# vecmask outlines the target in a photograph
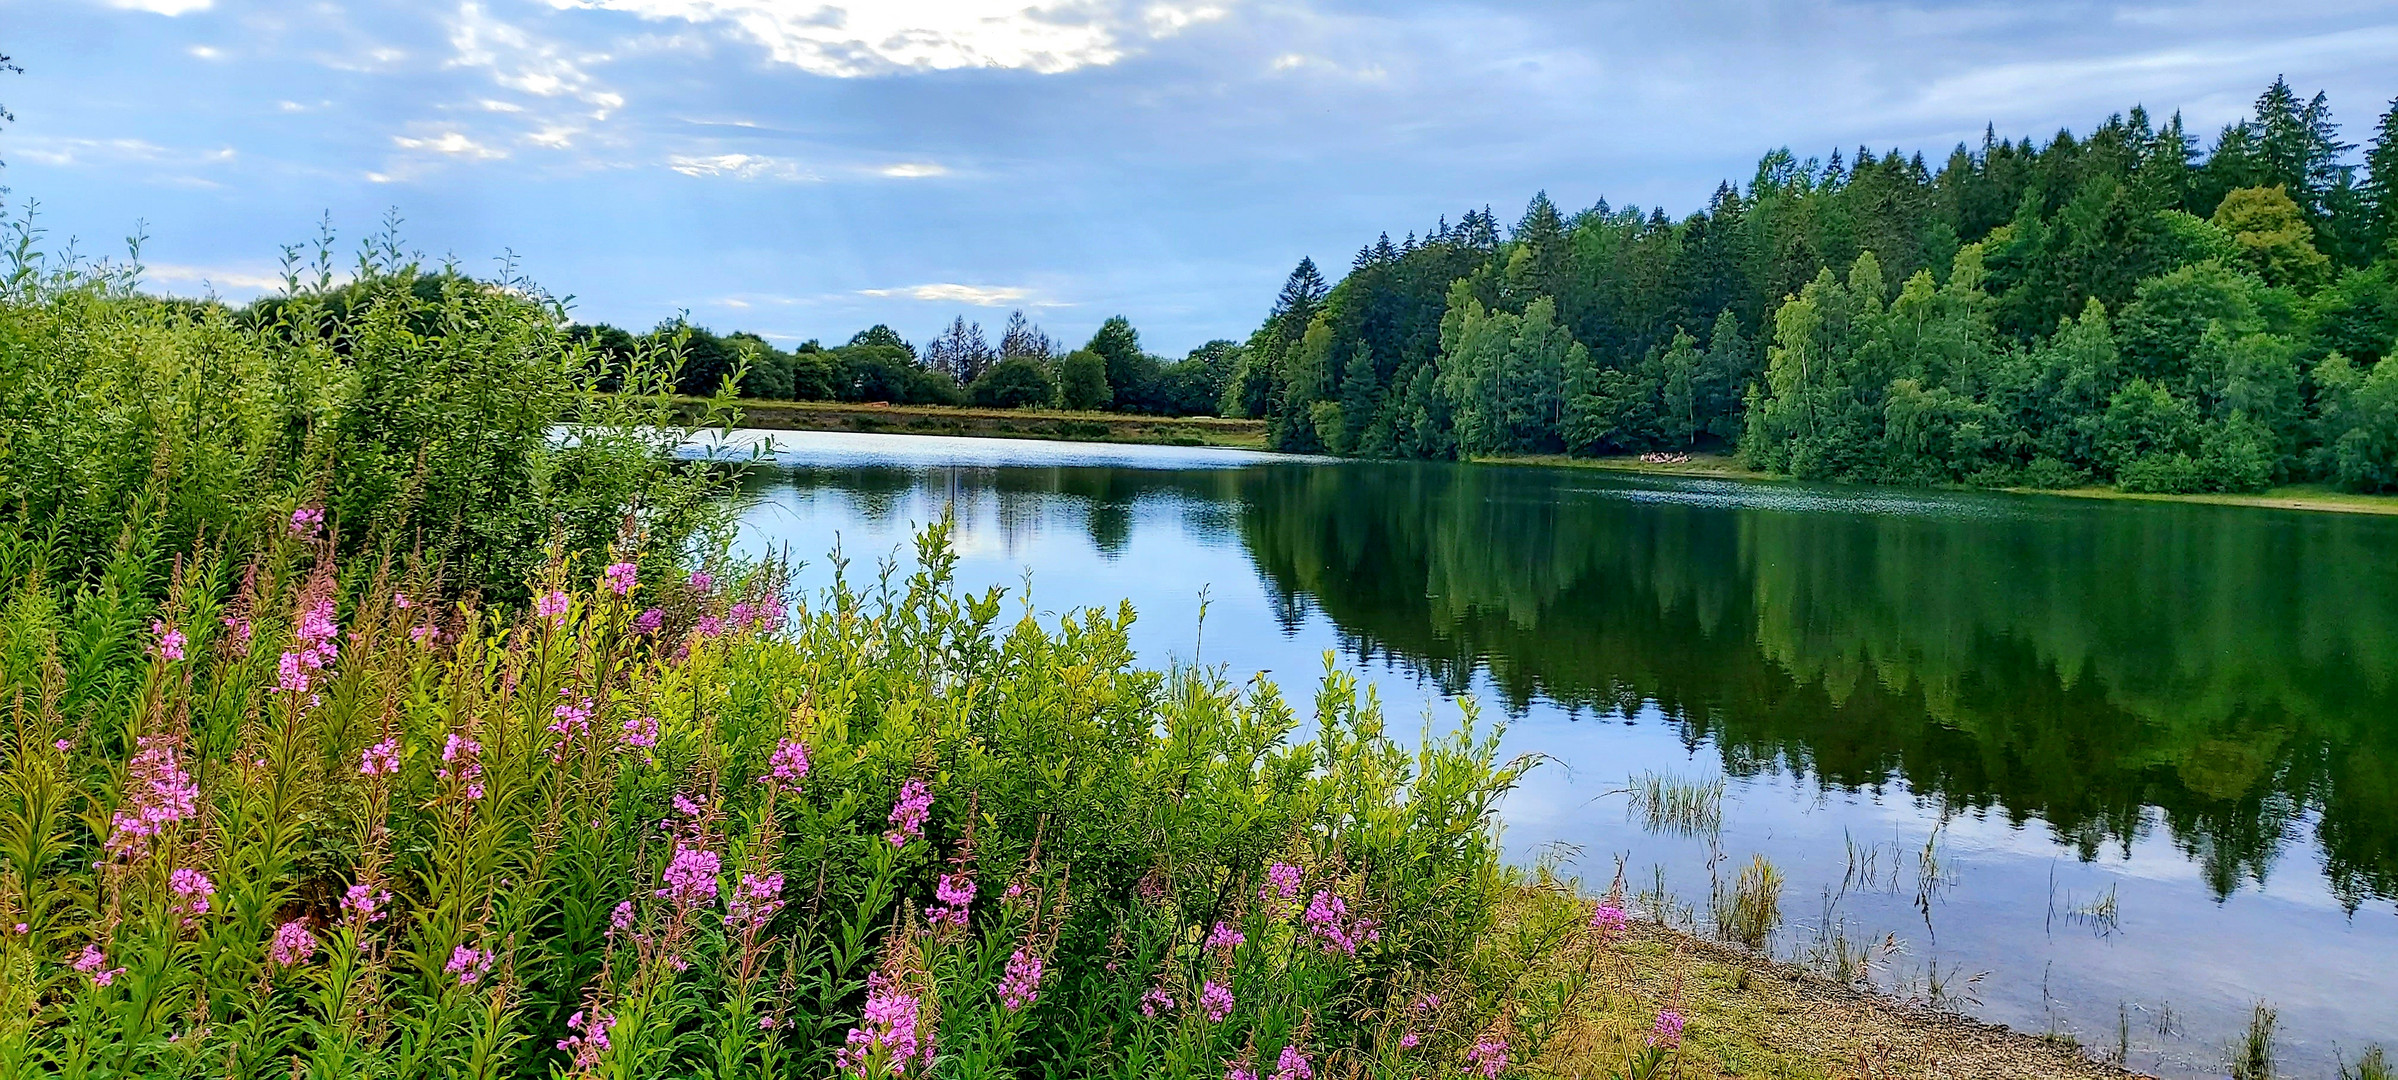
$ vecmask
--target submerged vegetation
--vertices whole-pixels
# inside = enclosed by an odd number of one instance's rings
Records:
[[[1754,467],[1807,478],[2061,488],[2097,483],[2150,492],[2248,491],[2313,479],[2358,492],[2398,490],[2398,369],[2380,362],[2398,336],[2398,105],[2378,120],[2361,170],[2348,163],[2327,103],[2277,82],[2202,155],[2177,115],[2160,124],[2138,108],[2084,135],[1960,145],[1938,167],[1898,150],[1800,161],[1784,149],[1765,156],[1747,186],[1721,185],[1705,209],[1681,219],[1604,202],[1570,215],[1540,195],[1506,235],[1489,209],[1363,249],[1337,286],[1303,261],[1246,347],[1226,393],[1226,414],[1269,418],[1277,447],[1375,457],[1586,456],[1732,447]]]

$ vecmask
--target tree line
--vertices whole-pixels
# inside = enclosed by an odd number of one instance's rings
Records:
[[[1879,482],[2061,487],[2103,482],[2143,491],[2249,490],[2313,480],[2358,490],[2398,490],[2398,365],[2380,364],[2398,336],[2398,101],[2381,117],[2357,166],[2321,92],[2304,99],[2279,79],[2203,153],[2177,113],[2161,124],[2137,107],[2084,134],[1958,145],[1937,169],[1902,151],[1799,160],[1785,148],[1765,155],[1747,186],[1721,183],[1705,208],[1677,221],[1660,209],[1598,205],[1567,215],[1542,193],[1506,231],[1488,208],[1362,249],[1337,285],[1303,259],[1227,378],[1222,412],[1267,419],[1277,448],[1372,457],[1453,458],[1511,454],[1603,455],[1683,449],[1729,450],[1754,467],[1801,477]]]
[[[750,332],[716,333],[678,318],[639,335],[607,324],[577,325],[571,332],[612,370],[652,346],[679,347],[683,358],[675,386],[686,395],[712,395],[729,380],[737,395],[749,398],[1115,411],[1170,416],[1215,414],[1242,348],[1231,340],[1211,341],[1177,362],[1152,355],[1141,346],[1138,331],[1122,315],[1108,319],[1082,347],[1067,350],[1019,311],[1012,313],[995,346],[979,323],[959,317],[921,348],[880,323],[831,348],[811,339],[787,351]]]

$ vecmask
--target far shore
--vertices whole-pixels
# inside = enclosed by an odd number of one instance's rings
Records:
[[[823,402],[776,402],[741,400],[741,426],[773,430],[893,433],[1268,450],[1266,423],[1259,420],[1211,417],[1160,417],[1102,412]],[[2398,515],[2398,496],[2344,492],[2317,485],[2292,485],[2257,493],[2155,494],[2126,492],[2112,487],[1967,489],[2088,499],[2205,504],[2359,514]],[[1792,479],[1748,468],[1728,453],[1692,453],[1677,461],[1645,460],[1637,454],[1582,459],[1563,455],[1515,455],[1476,457],[1475,464],[1566,467],[1652,475],[1779,483]]]

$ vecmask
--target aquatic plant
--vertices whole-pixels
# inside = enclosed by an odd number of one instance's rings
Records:
[[[1650,770],[1631,778],[1628,789],[1630,818],[1651,833],[1699,837],[1714,837],[1722,828],[1722,801],[1727,781],[1722,776],[1701,780]]]

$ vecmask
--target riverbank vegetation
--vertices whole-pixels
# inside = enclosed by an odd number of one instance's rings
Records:
[[[1187,446],[1211,446],[1263,450],[1266,446],[1266,426],[1262,421],[1206,416],[1170,417],[1026,407],[1022,408],[818,402],[771,402],[747,400],[741,402],[741,422],[747,427],[775,430],[918,434]],[[707,399],[684,399],[695,407],[703,406]]]
[[[1363,249],[1337,286],[1304,261],[1245,348],[1227,391],[1226,413],[1268,418],[1278,448],[1389,458],[1555,453],[1581,456],[1732,447],[1753,468],[1814,479],[2062,488],[2107,483],[2142,492],[2254,491],[2305,480],[2361,492],[2398,489],[2398,369],[2382,363],[2398,332],[2398,106],[2381,117],[2356,168],[2322,95],[2304,99],[2279,80],[2203,154],[2177,116],[2159,122],[2137,108],[2085,134],[1960,145],[1936,168],[1903,151],[1800,160],[1785,150],[1766,155],[1747,186],[1721,185],[1705,209],[1684,218],[1605,203],[1569,215],[1540,195],[1510,231],[1486,209]]]

